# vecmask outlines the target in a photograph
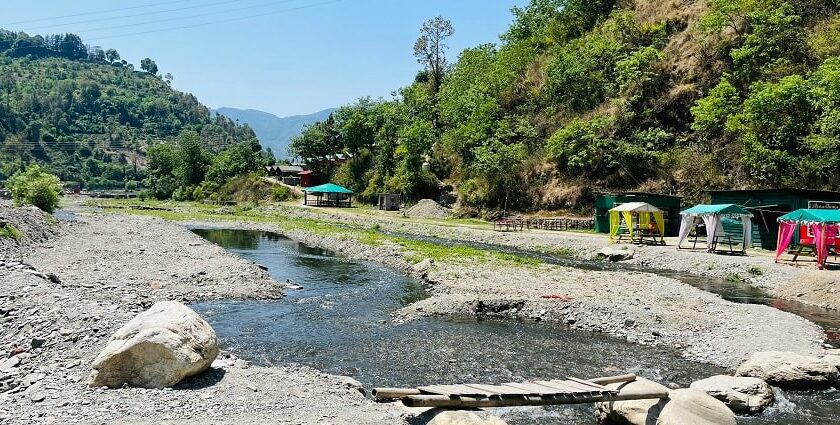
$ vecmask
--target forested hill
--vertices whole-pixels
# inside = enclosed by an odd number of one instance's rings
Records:
[[[237,125],[226,117],[214,115],[191,94],[179,92],[170,87],[172,75],[161,76],[153,59],[143,59],[139,69],[121,59],[117,50],[86,46],[77,35],[31,36],[26,34],[0,30],[0,180],[4,180],[24,164],[32,161],[44,164],[64,181],[75,182],[86,188],[132,188],[140,184],[144,178],[145,154],[148,147],[155,143],[175,140],[183,131],[195,131],[200,137],[200,143],[208,150],[217,151],[233,143],[248,141],[256,137],[249,127]]]
[[[514,20],[499,42],[463,50],[453,65],[446,64],[446,52],[434,49],[458,30],[442,17],[424,25],[414,50],[423,72],[393,100],[363,100],[338,110],[331,119],[311,127],[293,146],[302,158],[318,158],[335,150],[354,153],[354,160],[338,167],[328,162],[318,163],[337,180],[370,197],[380,191],[398,191],[411,197],[434,196],[446,184],[454,188],[463,206],[482,208],[576,208],[588,204],[595,190],[632,189],[685,195],[691,200],[702,200],[705,189],[787,186],[840,189],[840,22],[837,0],[532,0],[525,8],[514,8]]]

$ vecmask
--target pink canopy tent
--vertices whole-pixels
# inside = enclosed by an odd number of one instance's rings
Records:
[[[778,220],[780,224],[776,254],[776,262],[791,244],[798,225],[806,228],[808,232],[813,234],[813,238],[817,261],[817,267],[823,270],[829,251],[829,247],[835,245],[840,229],[840,210],[806,209],[800,209],[782,216]]]

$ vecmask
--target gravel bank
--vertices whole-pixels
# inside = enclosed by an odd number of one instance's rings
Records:
[[[0,259],[13,260],[19,260],[22,255],[55,235],[59,230],[55,220],[49,215],[36,207],[30,206],[18,208],[13,206],[12,201],[0,200],[0,227],[8,229],[15,229],[11,232],[16,232],[19,238],[9,237],[0,237]]]
[[[205,299],[234,298],[272,299],[282,295],[279,287],[262,269],[208,243],[177,224],[158,219],[110,215],[80,216],[79,221],[65,224],[61,234],[23,258],[38,273],[58,276],[57,282],[20,269],[0,268],[0,343],[5,350],[21,353],[12,360],[0,359],[0,422],[29,423],[254,423],[343,423],[364,424],[405,423],[398,413],[368,401],[344,378],[326,375],[309,368],[255,368],[234,357],[217,361],[213,370],[168,390],[123,389],[115,390],[90,389],[86,385],[92,360],[113,333],[137,313],[159,300],[174,299],[186,302]]]
[[[840,281],[835,272],[815,274],[813,263],[803,263],[799,266],[775,263],[770,253],[751,252],[748,256],[711,255],[702,251],[678,250],[674,246],[676,238],[667,238],[668,246],[630,246],[635,252],[635,256],[627,263],[655,269],[677,271],[718,278],[738,278],[751,285],[767,291],[774,296],[840,310],[840,292],[835,282]],[[402,217],[397,213],[373,212],[366,211],[362,213],[350,210],[320,210],[306,207],[276,206],[265,208],[269,212],[280,212],[285,215],[326,220],[367,227],[376,226],[382,230],[418,236],[429,236],[459,241],[499,245],[523,249],[570,254],[579,259],[593,259],[603,247],[611,246],[606,235],[598,234],[533,230],[522,232],[497,232],[486,226],[456,224],[445,220],[413,220]],[[808,287],[800,289],[803,284]]]
[[[189,222],[198,226],[275,231],[302,242],[332,250],[353,259],[376,261],[413,275],[426,284],[430,297],[396,312],[395,319],[408,320],[423,316],[502,317],[565,323],[576,329],[607,333],[641,344],[674,347],[687,359],[733,368],[755,352],[769,350],[785,350],[804,353],[821,353],[824,336],[820,327],[800,317],[765,306],[733,303],[674,279],[648,273],[634,272],[590,271],[553,265],[528,266],[490,260],[466,258],[461,260],[407,263],[400,246],[388,242],[377,246],[361,244],[349,238],[315,235],[302,230],[282,231],[270,224],[242,223]]]

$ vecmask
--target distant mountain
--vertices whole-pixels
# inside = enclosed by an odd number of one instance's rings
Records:
[[[255,132],[262,146],[266,148],[271,148],[272,152],[279,158],[288,158],[287,150],[292,138],[301,134],[304,127],[315,122],[326,120],[331,113],[335,111],[335,108],[326,109],[312,114],[291,116],[282,118],[267,112],[258,110],[223,107],[215,110],[216,113],[237,121],[242,124],[248,124]]]

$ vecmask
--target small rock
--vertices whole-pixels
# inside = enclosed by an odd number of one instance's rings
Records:
[[[21,362],[19,356],[13,356],[0,363],[0,372],[7,372],[18,366]]]
[[[254,385],[249,383],[244,386],[249,390],[253,392],[257,392],[258,390],[256,386]]]
[[[36,349],[41,347],[45,342],[46,344],[46,339],[40,338],[33,338],[31,341],[30,345],[32,349]]]

